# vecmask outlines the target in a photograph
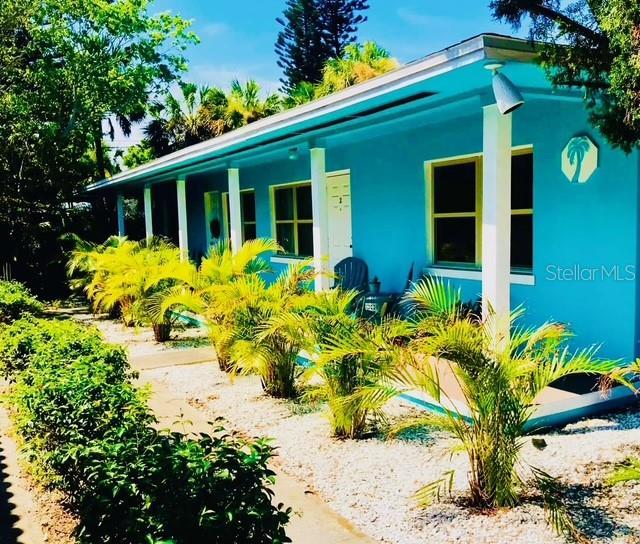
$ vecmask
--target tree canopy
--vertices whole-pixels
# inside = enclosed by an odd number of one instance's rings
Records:
[[[348,45],[355,42],[358,26],[368,19],[361,13],[369,8],[367,0],[288,0],[282,17],[277,18],[277,22],[283,27],[278,36],[275,49],[279,59],[277,64],[283,69],[283,90],[287,93],[291,92],[303,83],[317,84],[321,80],[324,67],[328,60],[341,57]]]
[[[103,144],[103,122],[110,132],[109,123],[119,122],[126,133],[132,121],[144,115],[150,95],[168,87],[185,67],[182,50],[196,39],[183,19],[169,14],[149,15],[150,2],[146,0],[85,1],[81,0],[3,0],[0,4],[0,136],[3,145],[0,149],[0,234],[11,242],[0,249],[0,262],[9,262],[18,279],[28,279],[34,274],[51,273],[50,261],[59,257],[55,250],[58,234],[69,227],[70,202],[87,182],[101,177],[110,169]]]
[[[525,22],[531,22],[530,35],[533,40],[540,41],[540,61],[554,85],[576,87],[585,89],[585,102],[589,112],[591,121],[613,145],[629,151],[640,144],[640,3],[636,0],[573,0],[566,3],[555,0],[494,0],[489,4],[496,18],[506,21],[518,28]]]
[[[248,80],[245,84],[234,79],[228,92],[216,87],[198,86],[192,83],[179,83],[180,94],[167,93],[153,104],[150,109],[151,119],[144,129],[145,137],[141,143],[129,149],[124,158],[125,164],[130,167],[139,165],[172,152],[215,137],[278,112],[282,107],[281,97],[276,94],[263,95],[260,85],[254,80]]]

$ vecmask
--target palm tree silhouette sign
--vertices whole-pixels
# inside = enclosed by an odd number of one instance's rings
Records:
[[[570,141],[567,153],[570,165],[576,165],[576,169],[571,182],[580,182],[580,179],[582,171],[583,162],[586,154],[589,150],[591,145],[589,139],[585,136],[577,137]]]

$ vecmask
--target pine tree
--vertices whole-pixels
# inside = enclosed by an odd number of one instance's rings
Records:
[[[283,28],[278,35],[275,49],[279,59],[278,64],[283,70],[285,76],[282,80],[284,92],[290,93],[302,83],[310,83],[315,84],[321,81],[323,68],[329,59],[342,57],[346,46],[356,41],[356,33],[359,25],[368,19],[359,12],[369,9],[368,0],[287,0],[286,7],[282,18],[276,19]]]
[[[344,53],[346,46],[356,41],[356,33],[359,25],[367,21],[367,17],[359,13],[370,8],[367,0],[318,0],[319,8],[321,16],[322,36],[322,40],[330,58],[340,58]]]
[[[284,92],[290,92],[303,82],[317,83],[322,78],[322,70],[327,59],[326,49],[323,43],[321,21],[318,0],[287,0],[285,10],[282,17],[276,20],[283,28],[279,33],[275,48],[278,58],[278,66],[283,69],[284,76],[281,80]]]

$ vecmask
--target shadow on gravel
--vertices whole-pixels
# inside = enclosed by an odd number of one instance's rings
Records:
[[[13,495],[9,489],[9,485],[6,480],[7,476],[6,470],[7,466],[5,462],[6,459],[0,446],[0,544],[17,544],[19,541],[19,536],[23,533],[15,527],[15,523],[19,519],[13,512],[14,506],[11,500]]]
[[[613,503],[609,508],[605,506],[607,502],[612,502],[610,496],[616,493],[616,488],[598,487],[578,485],[569,485],[564,489],[565,504],[575,524],[588,540],[607,541],[626,537],[625,542],[640,542],[640,535],[636,529],[629,526],[614,517],[619,516],[623,513],[617,510]]]

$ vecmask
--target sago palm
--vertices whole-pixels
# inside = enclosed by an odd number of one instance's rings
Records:
[[[519,309],[506,318],[493,315],[483,321],[463,313],[459,302],[459,293],[432,279],[430,288],[419,282],[407,298],[419,312],[414,326],[421,331],[407,346],[396,353],[401,362],[388,386],[363,393],[363,400],[392,394],[389,390],[421,390],[443,406],[443,413],[429,413],[403,426],[425,426],[446,430],[457,438],[470,461],[469,486],[473,504],[486,507],[508,507],[516,505],[528,483],[528,477],[518,470],[528,424],[535,411],[540,393],[551,384],[569,375],[582,374],[609,377],[631,386],[618,361],[597,359],[595,348],[572,351],[565,345],[569,335],[563,325],[548,323],[538,327],[525,327],[518,324],[523,312]],[[576,530],[566,512],[562,509],[557,494],[558,486],[552,477],[533,467],[529,467],[532,481],[541,492],[552,523],[560,531],[576,534]],[[418,497],[425,505],[449,490],[453,481],[453,473],[448,473],[444,478],[428,485],[418,493]],[[499,319],[509,319],[511,333],[507,339],[498,332],[505,329]]]

